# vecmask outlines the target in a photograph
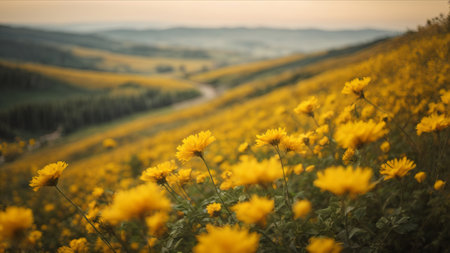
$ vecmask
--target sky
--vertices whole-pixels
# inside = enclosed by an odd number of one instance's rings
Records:
[[[38,26],[45,25],[64,26],[76,24],[80,29],[92,29],[104,27],[145,28],[150,27],[162,28],[178,26],[203,27],[234,27],[238,26],[251,27],[305,28],[342,29],[377,28],[395,30],[415,29],[417,25],[424,24],[427,19],[434,17],[441,13],[447,14],[449,10],[449,2],[445,0],[407,1],[391,1],[387,0],[369,1],[299,1],[253,1],[204,1],[134,1],[130,0],[102,1],[76,0],[78,1],[60,0],[41,1],[37,0],[0,0],[0,23]]]

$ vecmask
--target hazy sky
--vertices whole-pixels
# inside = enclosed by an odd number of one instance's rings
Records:
[[[314,27],[330,29],[355,28],[364,28],[368,27],[401,30],[412,28],[441,13],[448,14],[449,4],[447,0],[439,1],[434,0],[420,1],[356,1],[224,1],[123,1],[98,1],[80,0],[76,1],[60,0],[43,1],[33,0],[24,1],[16,0],[0,0],[0,23],[29,24],[53,24],[92,23],[113,24],[128,27],[135,25],[154,26],[197,26],[206,27],[229,26],[262,26],[296,28]]]

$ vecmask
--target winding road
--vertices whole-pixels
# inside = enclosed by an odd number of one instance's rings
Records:
[[[184,82],[188,81],[189,82],[193,84],[200,92],[201,96],[191,99],[176,103],[171,106],[175,109],[182,109],[190,107],[194,105],[200,104],[206,102],[215,98],[219,95],[216,89],[210,85],[209,84],[199,83],[183,79]]]

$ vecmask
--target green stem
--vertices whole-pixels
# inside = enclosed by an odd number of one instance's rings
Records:
[[[128,253],[130,252],[130,250],[124,241],[118,236],[117,235],[112,227],[109,226],[106,228],[109,233],[121,244],[125,252]]]
[[[404,198],[404,189],[403,182],[403,178],[400,178],[399,182],[400,180],[400,207],[402,206]]]
[[[114,253],[116,252],[112,246],[109,242],[104,236],[95,226],[85,215],[83,210],[77,205],[69,198],[65,195],[57,185],[55,185],[55,187],[60,194],[75,207],[78,211],[83,217],[92,227],[103,241]]]
[[[279,246],[265,233],[262,229],[258,229],[256,230],[260,233],[270,241],[272,245],[273,244],[275,246]]]
[[[146,225],[144,225],[143,228],[143,230],[139,230],[143,240],[144,240],[145,243],[148,248],[149,252],[151,251],[151,247],[149,243],[147,233],[148,235],[148,230]],[[146,224],[145,220],[141,220],[142,225],[143,224]]]
[[[314,116],[314,114],[312,114],[311,117],[313,120],[316,126],[319,127],[319,125],[317,121]]]
[[[179,186],[186,198],[189,202],[190,203],[192,203],[192,200],[187,193],[184,188],[184,187],[179,184],[178,183]]]
[[[283,174],[284,184],[285,192],[286,202],[289,208],[290,207],[291,207],[290,199],[289,194],[287,181],[284,166],[282,160],[281,154],[279,149],[278,145],[274,145],[275,149],[276,150],[279,157],[280,162]]]
[[[346,210],[345,198],[344,196],[341,200],[342,206],[341,205],[342,210],[342,214],[344,217],[344,222],[345,230],[346,240],[349,247],[351,248],[351,245],[349,237],[348,224],[348,220]]]
[[[177,195],[173,188],[166,182],[163,185],[165,188],[179,204],[183,205],[183,204],[178,198],[179,195]],[[187,202],[188,200],[188,205],[191,210],[192,212],[193,210],[193,208],[190,203],[188,199]],[[180,196],[183,200],[184,198]]]
[[[219,189],[217,187],[215,183],[212,175],[208,165],[207,164],[203,156],[204,155],[201,155],[199,156],[205,165],[207,169],[212,183],[215,189],[215,191],[217,195],[225,209],[228,213],[231,218],[232,216],[232,215],[231,211],[230,211],[220,195]]]
[[[179,202],[178,196],[171,190],[169,189],[173,189],[166,183],[163,184],[163,185],[167,192],[168,191],[174,199],[178,202]]]

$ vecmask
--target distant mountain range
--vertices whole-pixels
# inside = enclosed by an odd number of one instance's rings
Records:
[[[59,51],[58,47],[65,46],[77,46],[104,50],[117,53],[127,54],[140,56],[159,57],[201,58],[208,58],[209,54],[204,50],[189,49],[177,47],[162,47],[140,43],[126,43],[123,41],[111,39],[104,35],[98,34],[86,34],[52,31],[34,28],[6,26],[0,24],[0,56],[6,56],[13,55],[17,53],[21,53],[25,57],[30,56],[30,52],[20,52],[33,48],[34,53],[41,53],[51,48]],[[45,46],[45,49],[38,49]]]
[[[227,50],[245,52],[250,52],[255,55],[262,56],[274,56],[287,54],[295,52],[309,52],[336,48],[368,42],[377,39],[395,36],[400,33],[396,31],[372,29],[342,30],[298,29],[254,28],[190,28],[178,27],[180,28],[139,30],[133,29],[120,29],[99,31],[94,34],[100,36],[112,39],[150,45],[167,46],[177,46],[194,48]]]

